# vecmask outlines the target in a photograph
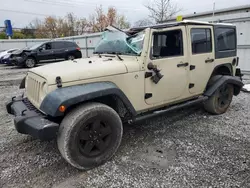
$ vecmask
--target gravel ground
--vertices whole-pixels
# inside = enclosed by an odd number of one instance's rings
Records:
[[[0,172],[0,187],[17,187],[21,188],[38,187],[80,188],[87,187],[179,187],[250,187],[250,94],[242,92],[239,96],[234,98],[232,105],[226,114],[218,116],[212,116],[207,113],[199,106],[183,110],[170,113],[167,115],[151,119],[144,122],[133,125],[125,125],[124,130],[124,135],[122,143],[114,158],[102,166],[86,172],[79,171],[72,167],[63,160],[59,153],[55,141],[45,142],[34,139],[29,136],[18,134],[14,128],[12,117],[6,113],[4,104],[14,95],[22,92],[18,90],[17,82],[6,81],[8,77],[12,79],[12,76],[16,74],[22,77],[25,72],[24,68],[19,70],[1,66],[0,69],[0,80],[4,80],[0,85]],[[250,83],[249,78],[245,81]]]

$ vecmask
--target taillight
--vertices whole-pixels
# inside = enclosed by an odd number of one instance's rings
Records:
[[[76,49],[79,51],[82,49],[78,47]]]

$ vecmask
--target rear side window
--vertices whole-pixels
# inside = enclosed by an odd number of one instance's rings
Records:
[[[52,44],[52,48],[55,49],[60,49],[65,48],[65,46],[63,42],[53,42]]]
[[[212,52],[211,32],[211,29],[207,28],[195,28],[191,29],[192,49],[192,52],[193,54],[208,53]]]
[[[217,34],[217,43],[218,51],[226,51],[235,50],[236,48],[236,36],[235,29],[233,28],[219,28],[216,30]]]

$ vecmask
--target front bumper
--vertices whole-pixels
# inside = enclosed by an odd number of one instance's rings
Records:
[[[14,56],[10,58],[10,62],[15,65],[19,66],[23,66],[26,59],[26,58],[19,56]]]
[[[7,103],[6,106],[7,112],[15,116],[14,121],[15,127],[18,132],[22,134],[27,134],[39,139],[44,140],[50,140],[55,138],[56,137],[59,126],[59,124],[53,122],[47,119],[47,116],[38,111],[28,100],[27,98],[24,98],[21,96],[17,97],[14,97],[11,102]]]
[[[13,64],[10,60],[9,58],[5,59],[2,59],[2,64],[9,64],[7,65]]]

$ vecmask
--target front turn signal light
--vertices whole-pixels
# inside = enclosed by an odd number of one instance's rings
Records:
[[[61,105],[59,108],[60,113],[61,112],[65,112],[66,108],[64,105]]]

